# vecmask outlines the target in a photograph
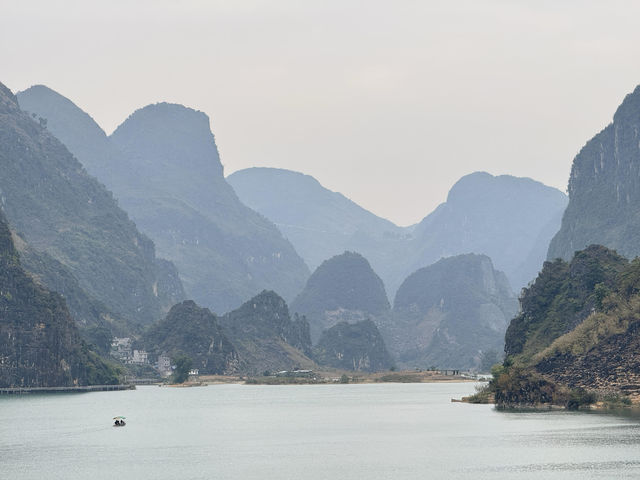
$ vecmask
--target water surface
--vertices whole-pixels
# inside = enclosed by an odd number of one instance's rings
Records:
[[[474,392],[473,383],[409,384],[271,386],[220,385],[195,388],[140,387],[133,391],[0,397],[0,479],[285,479],[307,480],[328,479],[354,480],[371,479],[591,479],[640,478],[640,423],[638,419],[613,415],[565,412],[531,413],[502,413],[490,406],[451,403],[449,399]],[[111,427],[111,417],[125,414],[128,424],[124,429]]]

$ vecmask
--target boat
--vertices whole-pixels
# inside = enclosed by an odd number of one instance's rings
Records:
[[[126,426],[125,417],[123,416],[115,416],[117,417],[113,417],[114,423],[113,427],[122,427]]]

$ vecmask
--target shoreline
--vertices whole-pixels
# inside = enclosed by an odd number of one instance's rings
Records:
[[[103,391],[114,391],[133,390],[137,388],[134,384],[120,384],[116,385],[99,385],[77,386],[47,387],[6,387],[0,388],[0,395],[21,395],[25,394],[52,393],[81,393]]]

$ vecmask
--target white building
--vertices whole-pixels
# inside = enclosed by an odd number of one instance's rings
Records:
[[[148,353],[144,350],[133,350],[133,354],[130,363],[135,364],[147,364],[148,362]]]

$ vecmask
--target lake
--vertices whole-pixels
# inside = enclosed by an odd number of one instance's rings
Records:
[[[450,399],[474,392],[473,383],[315,385],[285,386],[214,385],[194,388],[139,387],[133,391],[0,397],[0,479],[240,479],[244,480],[263,479],[359,479],[616,479],[640,477],[640,419],[627,416],[575,412],[507,413],[496,411],[492,406],[451,403]],[[114,429],[111,418],[119,414],[127,417],[127,427]]]

